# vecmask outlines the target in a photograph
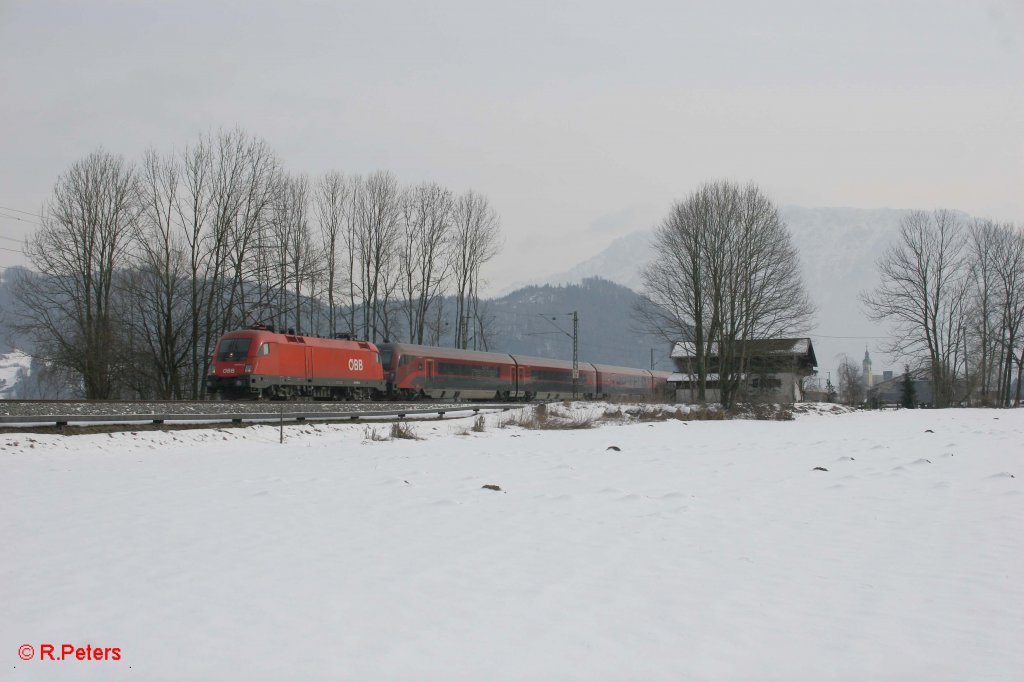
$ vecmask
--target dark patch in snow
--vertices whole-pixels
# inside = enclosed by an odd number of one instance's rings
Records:
[[[617,451],[615,452],[622,451],[620,450],[622,449],[617,446],[613,445],[610,446],[605,449],[608,450]]]
[[[811,470],[816,471],[823,471],[827,472],[829,470],[828,469],[823,467],[817,466],[819,467],[815,467]]]
[[[482,489],[486,489],[496,491],[502,491],[502,490],[499,485],[491,484],[486,484],[482,486]]]

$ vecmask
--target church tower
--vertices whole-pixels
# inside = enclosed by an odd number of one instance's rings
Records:
[[[867,348],[866,347],[864,358],[862,365],[863,379],[865,388],[870,389],[873,385],[872,362]]]

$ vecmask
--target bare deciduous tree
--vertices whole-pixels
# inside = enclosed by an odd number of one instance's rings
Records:
[[[213,250],[207,248],[211,199],[211,180],[213,171],[209,139],[201,136],[195,144],[185,148],[181,156],[181,175],[182,189],[178,193],[175,209],[180,230],[187,248],[188,309],[189,327],[188,343],[189,349],[189,367],[187,379],[187,392],[190,398],[198,399],[202,392],[204,378],[201,372],[203,367],[202,350],[204,336],[202,303],[207,297],[209,260]]]
[[[57,182],[41,226],[27,242],[26,253],[38,274],[26,274],[16,284],[15,295],[22,309],[18,329],[34,336],[44,359],[72,370],[80,377],[86,398],[110,398],[116,390],[116,366],[124,358],[115,309],[115,281],[119,270],[127,265],[132,229],[139,212],[138,182],[133,168],[120,157],[99,150],[74,164]]]
[[[402,200],[402,243],[399,255],[402,280],[401,288],[407,333],[410,342],[420,344],[424,342],[430,308],[438,301],[450,264],[446,258],[451,239],[451,225],[453,200],[450,192],[434,183],[426,183],[407,190]]]
[[[455,347],[467,348],[470,336],[477,341],[477,346],[486,347],[485,319],[480,310],[480,276],[483,266],[497,255],[501,249],[500,222],[497,215],[485,197],[471,190],[456,198],[453,209],[453,246],[450,253],[450,260],[456,300],[456,322]],[[470,322],[472,322],[474,334],[470,334]]]
[[[844,356],[838,370],[839,393],[841,401],[845,404],[855,406],[863,404],[866,396],[865,378],[860,365]]]
[[[995,304],[998,320],[995,332],[997,358],[996,363],[997,375],[995,382],[999,405],[1009,405],[1011,400],[1016,405],[1020,405],[1022,376],[1024,372],[1024,302],[1024,231],[1009,225],[1003,225],[998,228],[993,266],[996,289]],[[1013,381],[1013,367],[1016,363],[1016,393],[1011,397],[1010,392]]]
[[[312,278],[312,265],[318,260],[315,253],[308,220],[309,184],[305,176],[281,177],[276,189],[273,214],[269,218],[272,248],[275,255],[275,271],[278,279],[269,287],[276,290],[277,326],[282,329],[289,328],[299,334],[303,334],[303,288]]]
[[[895,340],[885,349],[894,355],[924,362],[929,369],[933,387],[934,404],[944,408],[954,402],[957,379],[962,377],[966,367],[965,337],[969,297],[966,238],[962,223],[952,211],[941,210],[933,213],[912,212],[903,219],[898,240],[878,261],[881,282],[875,290],[860,297],[873,320],[891,322]]]
[[[181,235],[175,220],[180,184],[180,169],[173,157],[162,158],[153,150],[148,150],[144,155],[140,171],[140,191],[141,213],[135,224],[135,266],[125,274],[125,288],[128,320],[133,327],[134,337],[141,345],[139,362],[132,374],[150,379],[152,390],[139,386],[139,392],[165,399],[182,397],[182,371],[187,361],[190,346],[188,336],[189,264]]]
[[[999,227],[988,221],[977,221],[970,227],[968,243],[970,261],[969,272],[969,282],[971,286],[971,305],[969,323],[974,335],[975,345],[974,351],[977,357],[975,373],[982,405],[990,404],[992,387],[991,382],[996,373],[994,366],[999,351],[997,333],[996,304],[997,292],[995,262],[1003,241]]]
[[[327,297],[329,334],[333,336],[338,333],[336,289],[340,278],[351,277],[351,272],[339,271],[346,263],[346,255],[340,252],[346,245],[344,237],[351,190],[351,185],[341,173],[331,172],[322,177],[317,183],[314,194],[314,210],[319,223],[320,247],[323,258],[324,272],[326,281],[325,290]]]
[[[748,362],[749,342],[801,331],[808,326],[814,311],[801,280],[798,254],[774,203],[753,184],[742,186],[729,182],[716,182],[705,185],[674,206],[655,234],[656,258],[641,271],[645,294],[635,313],[643,328],[670,341],[686,340],[693,343],[699,400],[704,400],[709,370],[708,357],[716,357],[721,403],[730,407],[738,396]]]
[[[365,337],[374,341],[391,338],[392,314],[389,303],[399,279],[395,266],[401,211],[400,192],[396,178],[389,172],[379,171],[372,174],[360,184],[356,204],[355,229],[352,238],[359,269],[359,289],[362,299],[362,324]]]

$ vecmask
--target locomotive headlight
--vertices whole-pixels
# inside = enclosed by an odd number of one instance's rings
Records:
[[[245,365],[244,370],[245,373],[251,373],[253,369],[253,365]]]

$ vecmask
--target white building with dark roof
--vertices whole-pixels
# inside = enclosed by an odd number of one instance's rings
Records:
[[[762,399],[780,403],[793,403],[804,399],[803,383],[806,378],[815,374],[817,361],[810,337],[782,339],[766,339],[746,342],[747,357],[737,378],[748,398]],[[696,345],[692,342],[683,341],[675,343],[671,357],[676,370],[667,380],[676,387],[676,399],[682,402],[695,402],[699,397],[700,378],[696,368]],[[716,402],[720,399],[721,366],[717,345],[713,343],[705,360],[706,374],[704,379],[705,401]]]

